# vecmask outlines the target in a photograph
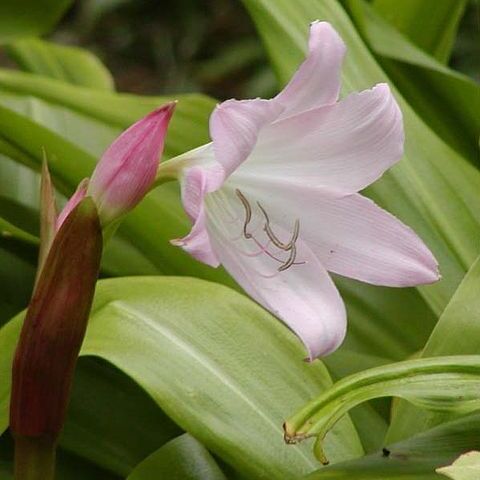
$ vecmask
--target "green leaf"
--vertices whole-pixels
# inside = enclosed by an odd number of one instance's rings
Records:
[[[440,473],[453,480],[477,480],[480,474],[480,452],[476,451],[472,451],[461,456],[450,466],[437,469],[437,472]]]
[[[465,272],[475,259],[478,252],[477,234],[480,229],[480,172],[452,150],[426,126],[399,94],[395,93],[403,112],[406,134],[406,156],[379,181],[368,189],[368,194],[381,205],[415,229],[433,251],[441,266],[443,280],[431,286],[418,288],[435,313],[441,313]],[[287,81],[305,55],[309,22],[319,18],[331,22],[347,44],[348,50],[343,70],[343,94],[368,88],[376,83],[388,80],[353,27],[349,19],[338,3],[331,0],[299,0],[293,3],[287,0],[242,0],[251,14],[266,44],[268,51],[282,83]]]
[[[477,413],[437,427],[398,443],[385,445],[384,449],[363,458],[340,463],[322,469],[308,476],[308,480],[406,480],[441,480],[441,476],[435,473],[435,468],[449,463],[466,450],[480,447],[480,438],[478,434],[480,426],[480,417]]]
[[[430,54],[441,62],[447,63],[450,56],[459,23],[467,4],[467,0],[403,0],[399,2],[395,0],[374,0],[373,5],[378,12],[395,27],[419,47]]]
[[[6,70],[0,70],[0,89],[9,92],[26,95],[31,95],[47,101],[54,105],[65,107],[114,127],[123,129],[164,103],[175,99],[179,100],[175,113],[170,124],[165,153],[167,157],[177,155],[208,141],[208,116],[215,105],[215,101],[201,94],[183,94],[173,97],[150,97],[101,91],[69,84],[62,81],[31,74]]]
[[[134,379],[172,419],[223,460],[252,479],[263,478],[285,480],[310,472],[317,466],[308,446],[289,447],[284,444],[281,425],[287,414],[330,386],[331,382],[324,366],[319,361],[309,364],[302,362],[304,352],[297,339],[274,318],[248,299],[223,286],[189,278],[136,277],[100,281],[82,354],[102,357]],[[327,449],[333,461],[361,455],[362,449],[350,421],[341,421],[327,444]],[[18,317],[0,330],[0,370],[2,378],[9,378],[10,358],[22,318]],[[5,426],[8,401],[8,381],[0,383],[0,426]]]
[[[462,282],[438,322],[422,353],[422,357],[431,357],[445,355],[454,355],[475,354],[479,352],[478,347],[480,340],[480,297],[478,293],[478,289],[480,282],[480,256]],[[408,405],[400,403],[395,411],[388,437],[389,441],[394,441],[405,438],[415,433],[432,427],[447,418],[445,414],[428,414],[417,410]]]
[[[383,67],[410,104],[426,123],[430,125],[440,137],[475,164],[479,166],[478,143],[478,134],[480,130],[480,86],[467,77],[450,69],[412,44],[379,15],[366,1],[348,1],[350,13],[369,45],[378,56]]]
[[[88,87],[99,90],[114,90],[114,83],[111,74],[96,56],[86,50],[76,47],[59,45],[35,38],[29,38],[16,41],[8,46],[8,53],[19,65],[23,70],[64,81],[74,85]]]
[[[286,438],[293,443],[314,436],[318,437],[315,447],[316,456],[325,464],[326,459],[322,445],[325,437],[331,429],[349,410],[362,403],[375,398],[390,396],[400,397],[418,406],[439,412],[454,412],[458,414],[465,414],[480,408],[480,355],[440,357],[428,359],[411,360],[388,365],[364,371],[345,378],[335,384],[319,397],[308,404],[285,422]]]
[[[164,478],[170,480],[227,480],[218,465],[205,447],[191,436],[187,434],[185,434],[170,441],[146,459],[129,475],[127,480],[150,480],[156,478]]]
[[[2,0],[0,3],[0,43],[4,43],[18,38],[43,34],[49,31],[60,19],[72,2],[71,0]]]
[[[11,237],[25,242],[37,246],[39,242],[38,237],[32,235],[26,231],[21,229],[14,225],[4,218],[0,217],[0,236],[5,237]],[[8,201],[8,199],[0,198],[0,208],[3,208]]]
[[[397,289],[368,285],[352,281],[336,276],[334,281],[339,287],[342,296],[348,300],[349,327],[347,338],[342,346],[337,352],[325,358],[325,362],[337,378],[374,366],[404,359],[423,347],[436,323],[437,318],[428,307],[415,289]]]

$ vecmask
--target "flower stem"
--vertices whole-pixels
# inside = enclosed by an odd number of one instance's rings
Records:
[[[14,480],[53,480],[55,472],[55,458],[56,446],[53,440],[36,437],[31,437],[19,436],[15,438],[15,463]]]

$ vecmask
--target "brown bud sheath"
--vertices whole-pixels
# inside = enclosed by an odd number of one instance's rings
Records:
[[[45,150],[42,166],[40,192],[40,241],[38,269],[36,279],[38,279],[49,250],[55,236],[55,227],[57,215],[56,209],[55,194],[48,167]]]
[[[71,212],[54,238],[40,275],[26,315],[14,358],[12,377],[12,389],[10,409],[10,426],[16,441],[16,478],[41,478],[18,472],[32,468],[44,445],[51,445],[53,449],[64,422],[77,358],[85,333],[99,270],[102,248],[102,231],[94,202],[88,196]]]

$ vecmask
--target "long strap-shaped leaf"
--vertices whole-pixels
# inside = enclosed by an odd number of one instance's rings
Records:
[[[383,15],[388,21],[420,47],[443,63],[447,63],[453,46],[458,25],[466,7],[467,0],[403,0],[399,2],[395,0],[374,0],[373,5],[377,11]]]
[[[325,436],[338,420],[351,409],[363,402],[376,398],[390,396],[399,397],[424,408],[441,412],[469,413],[480,408],[480,354],[469,356],[457,356],[405,361],[368,370],[345,378],[307,405],[285,423],[285,437],[288,442],[294,443],[312,436],[318,437],[315,449],[316,455],[323,463],[327,463],[322,444]]]

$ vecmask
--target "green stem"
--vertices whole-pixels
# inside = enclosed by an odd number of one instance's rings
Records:
[[[49,439],[20,436],[15,438],[15,465],[14,480],[53,480],[55,475],[55,460],[56,446],[55,442]]]

